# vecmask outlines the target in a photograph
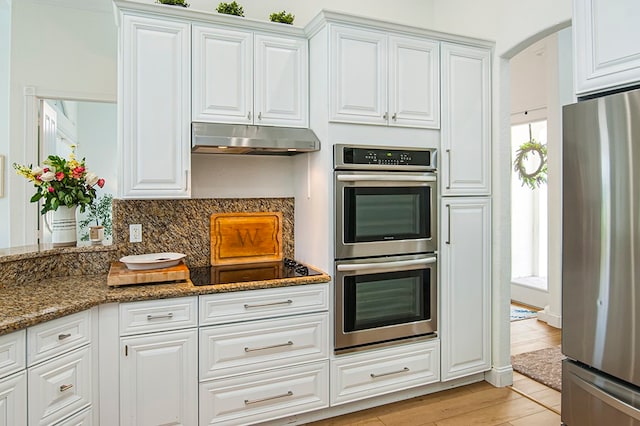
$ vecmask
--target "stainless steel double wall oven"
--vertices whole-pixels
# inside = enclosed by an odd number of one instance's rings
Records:
[[[342,145],[335,145],[334,150],[335,238],[336,291],[335,296],[335,352],[354,351],[374,345],[390,344],[399,340],[434,337],[437,330],[437,208],[436,151],[429,149]]]

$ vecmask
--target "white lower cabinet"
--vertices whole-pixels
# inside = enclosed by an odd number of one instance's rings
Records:
[[[293,322],[291,318],[282,318],[203,328],[200,331],[200,380],[242,374],[248,371],[257,371],[286,366],[292,364],[328,359],[328,316],[324,314],[298,315]]]
[[[491,366],[491,316],[490,279],[491,225],[491,202],[490,198],[474,197],[464,198],[444,198],[442,208],[442,222],[443,236],[441,240],[440,263],[441,280],[440,284],[441,306],[440,336],[442,347],[442,377],[444,381],[462,377],[488,370]]]
[[[331,405],[333,406],[432,383],[439,382],[440,349],[439,341],[435,339],[428,341],[401,345],[359,353],[349,354],[341,356],[331,362]]]
[[[121,338],[120,381],[120,413],[121,425],[143,426],[161,425],[197,425],[197,361],[198,357],[197,330],[193,329],[146,334]]]
[[[0,426],[27,426],[27,384],[26,373],[23,371],[1,379],[0,380]]]
[[[329,400],[329,362],[325,360],[319,362],[266,371],[259,373],[243,375],[223,379],[207,381],[200,384],[200,426],[217,424],[232,425],[251,424],[327,407]]]
[[[78,411],[90,405],[92,400],[91,365],[91,352],[89,347],[87,346],[38,365],[28,369],[29,403],[29,425],[48,425],[53,424]]]

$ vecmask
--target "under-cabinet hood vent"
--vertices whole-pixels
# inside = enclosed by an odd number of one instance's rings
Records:
[[[234,154],[257,155],[292,155],[300,153],[318,151],[320,147],[320,141],[312,130],[305,128],[293,128],[247,125],[220,124],[197,122],[192,122],[192,153]]]

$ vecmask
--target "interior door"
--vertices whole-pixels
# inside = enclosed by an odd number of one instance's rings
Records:
[[[51,154],[57,153],[57,146],[56,142],[57,136],[57,112],[46,100],[42,99],[40,103],[39,138],[39,164]],[[45,219],[51,224],[53,217],[53,212],[49,211],[44,215],[39,215],[38,232],[39,243],[52,243],[52,235],[45,225]],[[38,207],[39,211],[41,207],[39,203]]]

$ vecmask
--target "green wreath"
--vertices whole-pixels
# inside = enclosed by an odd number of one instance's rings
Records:
[[[518,174],[519,178],[522,182],[522,186],[526,185],[533,189],[537,188],[542,184],[547,182],[547,147],[533,139],[524,143],[518,148],[514,162],[514,171]],[[540,163],[534,172],[528,173],[523,163],[523,161],[527,160],[529,154],[535,152],[540,158]]]

